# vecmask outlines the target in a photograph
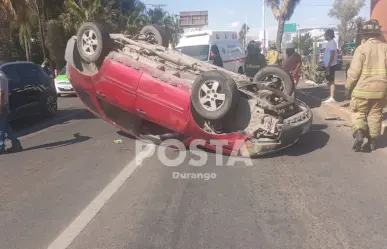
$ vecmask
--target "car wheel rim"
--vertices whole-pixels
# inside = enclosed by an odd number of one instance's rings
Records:
[[[146,36],[147,36],[149,40],[147,40],[151,43],[157,43],[156,37],[155,36],[152,32],[148,32],[147,34],[146,32]]]
[[[95,54],[97,49],[98,43],[97,37],[95,33],[91,30],[90,29],[85,31],[82,37],[82,48],[84,52],[85,53],[90,56],[91,55]]]
[[[285,86],[284,85],[284,80],[280,77],[274,74],[268,74],[270,75],[265,76],[263,80],[265,82],[267,82],[267,86],[278,90],[283,91]]]
[[[53,114],[55,114],[57,109],[57,105],[55,100],[54,97],[51,96],[47,98],[46,103],[48,113]]]
[[[199,101],[202,107],[209,111],[216,111],[220,109],[224,104],[225,100],[225,93],[222,93],[220,85],[218,81],[216,81],[210,80],[212,81],[207,81],[203,83],[199,90]]]

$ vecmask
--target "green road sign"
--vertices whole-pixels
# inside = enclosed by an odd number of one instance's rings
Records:
[[[284,30],[285,34],[287,32],[297,32],[297,27],[296,23],[288,23],[290,24],[285,24],[284,26]]]

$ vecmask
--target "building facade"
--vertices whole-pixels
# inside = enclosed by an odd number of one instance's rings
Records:
[[[370,15],[372,19],[377,19],[382,27],[382,29],[384,32],[384,36],[387,41],[387,32],[386,34],[387,28],[387,0],[370,0],[371,4],[371,9],[370,7],[371,12]]]
[[[188,33],[194,31],[200,31],[204,29],[206,27],[208,27],[208,11],[187,11],[183,12],[180,12],[180,27],[183,29],[184,33]]]

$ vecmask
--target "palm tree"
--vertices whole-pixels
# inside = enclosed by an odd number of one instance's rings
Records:
[[[294,43],[295,47],[300,49],[301,54],[307,54],[309,50],[313,45],[313,39],[309,32],[305,34],[297,37],[296,36],[293,40],[293,45]]]
[[[152,24],[157,24],[161,26],[165,26],[165,22],[168,17],[168,12],[161,8],[154,8],[156,9],[152,9],[148,10],[147,14],[148,14],[150,20],[148,21]]]
[[[245,22],[242,26],[240,31],[239,32],[239,39],[242,44],[246,47],[247,46],[246,42],[247,38],[247,33],[249,32],[250,28],[250,26],[249,28]]]
[[[180,23],[179,16],[177,15],[168,15],[164,20],[164,25],[171,34],[171,42],[172,48],[175,48],[178,43],[180,38],[180,34],[183,33],[183,32],[180,27]]]
[[[27,14],[30,9],[28,0],[0,0],[0,61],[10,61],[12,56],[11,53],[10,29],[11,21],[15,22],[19,26],[26,25],[27,21]]]
[[[278,25],[276,43],[277,48],[279,52],[281,51],[281,47],[282,39],[284,31],[284,26],[285,22],[289,20],[293,14],[295,9],[297,5],[301,0],[265,0],[266,4],[271,7],[274,16],[277,20],[278,21]]]
[[[65,0],[65,11],[60,17],[63,23],[65,30],[72,34],[76,30],[85,22],[91,21],[91,22],[104,20],[109,10],[105,10],[101,3],[101,0],[84,0],[80,1],[72,0]]]

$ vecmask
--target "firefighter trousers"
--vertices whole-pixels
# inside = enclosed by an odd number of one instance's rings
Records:
[[[386,99],[364,99],[360,98],[352,97],[350,103],[350,107],[352,111],[352,129],[353,135],[357,130],[362,129],[367,132],[369,131],[369,135],[372,137],[378,137],[381,133],[381,129],[383,118],[383,110],[386,106],[387,102]]]

